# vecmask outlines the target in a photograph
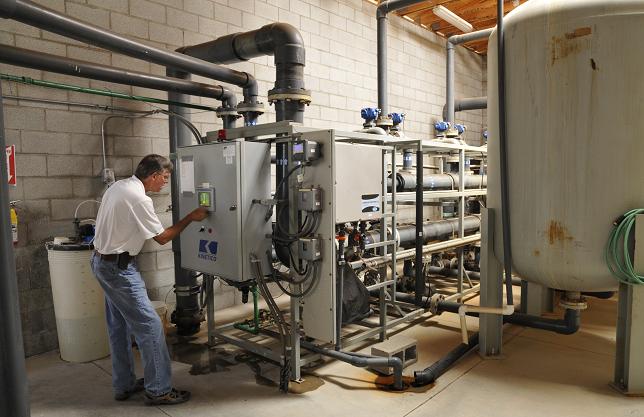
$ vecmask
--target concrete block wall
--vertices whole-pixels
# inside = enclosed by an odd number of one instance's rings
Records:
[[[360,108],[377,105],[375,5],[363,0],[35,0],[40,4],[77,18],[163,48],[175,49],[181,46],[204,42],[225,34],[253,29],[275,21],[289,22],[300,30],[307,48],[306,85],[312,92],[313,102],[305,112],[305,124],[316,127],[352,130],[361,127]],[[74,209],[82,200],[99,198],[104,190],[100,175],[103,166],[100,124],[109,116],[123,113],[115,109],[148,111],[160,106],[125,100],[32,86],[2,81],[7,142],[17,146],[18,186],[11,190],[11,200],[22,200],[18,205],[20,242],[15,249],[26,352],[28,356],[56,348],[57,341],[46,252],[43,243],[53,237],[71,234]],[[418,26],[392,15],[389,19],[390,111],[402,111],[408,115],[404,127],[408,137],[431,137],[433,121],[439,120],[444,102],[445,76],[444,40]],[[107,124],[107,165],[115,170],[117,178],[129,176],[142,156],[151,152],[168,155],[167,117],[156,114],[145,118],[110,120]],[[116,54],[9,20],[0,22],[0,43],[155,74],[166,74],[162,67]],[[172,300],[172,257],[169,246],[162,247],[151,240],[145,247],[139,261],[151,298]],[[484,95],[484,59],[459,47],[457,55],[456,97]],[[0,64],[0,72],[57,82],[165,99],[165,93],[21,68]],[[264,103],[275,76],[272,57],[263,57],[230,66],[250,73],[257,77]],[[467,141],[478,144],[484,124],[481,112],[458,113],[458,119],[468,125]],[[221,124],[212,113],[192,109],[191,119],[203,133],[221,128]],[[165,225],[170,223],[169,197],[166,191],[153,196],[156,209]],[[238,303],[240,296],[226,286],[217,288],[217,306],[221,308]],[[96,204],[84,204],[79,213],[84,219],[95,216]],[[274,109],[267,105],[262,122],[274,121]],[[195,97],[192,102],[216,107],[219,102]],[[213,82],[195,76],[196,81]]]

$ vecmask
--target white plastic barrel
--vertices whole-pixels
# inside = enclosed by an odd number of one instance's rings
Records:
[[[93,251],[90,245],[66,244],[58,244],[48,243],[47,246],[53,298],[60,353],[62,359],[70,362],[86,362],[105,357],[109,354],[109,347],[105,316],[104,294],[98,282],[91,271],[90,260]]]

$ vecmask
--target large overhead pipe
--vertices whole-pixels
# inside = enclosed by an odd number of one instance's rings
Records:
[[[378,108],[382,109],[376,125],[380,126],[391,126],[392,124],[388,116],[389,112],[388,103],[388,88],[387,65],[387,15],[390,12],[422,2],[424,0],[388,0],[380,2],[377,8],[377,66],[378,88]]]
[[[277,121],[291,120],[302,124],[305,106],[311,102],[310,91],[305,89],[304,82],[305,50],[302,36],[296,28],[286,23],[273,23],[252,31],[227,35],[202,44],[180,48],[180,52],[202,60],[218,64],[225,64],[246,61],[255,57],[273,55],[276,68],[276,78],[274,88],[268,92],[268,99],[270,103],[275,104]]]
[[[305,50],[302,36],[296,28],[286,23],[274,23],[249,32],[231,34],[203,44],[182,48],[181,52],[213,63],[231,63],[243,61],[259,56],[273,55],[276,68],[276,77],[274,88],[268,92],[268,100],[276,106],[276,121],[291,120],[302,124],[305,106],[311,102],[310,91],[306,90],[304,82]],[[277,191],[277,221],[283,226],[282,230],[288,230],[288,187],[280,187]],[[276,149],[276,158],[277,164],[276,185],[281,183],[289,171],[288,162],[287,144],[277,144]],[[276,252],[280,261],[286,265],[290,264],[288,253],[283,247],[277,247]]]
[[[90,62],[61,57],[55,55],[43,53],[5,45],[0,45],[0,62],[13,65],[52,72],[109,82],[166,91],[171,91],[198,96],[214,98],[225,102],[232,106],[236,106],[236,99],[230,90],[220,85],[212,85],[185,80],[149,74],[102,65],[98,65]]]
[[[455,106],[454,97],[455,85],[454,46],[476,40],[488,38],[492,32],[493,28],[487,29],[449,37],[446,44],[446,51],[447,55],[446,60],[446,103],[444,112],[445,120],[450,123],[453,124],[455,120]]]
[[[183,54],[155,47],[141,43],[107,30],[72,18],[27,0],[0,0],[0,17],[13,19],[32,26],[86,43],[164,66],[178,69],[198,75],[239,86],[243,88],[245,102],[257,102],[258,88],[255,78],[250,74],[215,65]]]
[[[11,232],[10,214],[7,202],[9,201],[6,158],[2,157],[0,161],[0,314],[2,320],[0,327],[0,366],[2,370],[0,374],[0,390],[2,394],[2,401],[0,401],[0,415],[5,416],[26,417],[30,416],[28,389],[25,366],[23,342],[20,318],[19,298]],[[5,149],[4,125],[2,103],[2,92],[0,86],[0,149]]]

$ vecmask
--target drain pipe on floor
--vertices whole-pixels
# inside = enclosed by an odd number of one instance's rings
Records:
[[[579,329],[580,321],[580,311],[573,309],[566,309],[564,319],[551,319],[526,315],[519,313],[513,313],[512,315],[504,316],[504,323],[510,323],[554,332],[565,335],[569,335],[574,333]],[[479,333],[477,332],[468,338],[465,336],[466,343],[461,343],[446,355],[422,371],[414,372],[414,386],[420,386],[432,383],[443,374],[457,361],[471,351],[478,345]],[[464,305],[457,303],[439,302],[438,307],[439,311],[448,311],[457,313],[463,309]],[[464,314],[474,316],[478,316],[479,312],[471,311],[469,308],[464,310]],[[513,308],[513,306],[506,306],[506,308]],[[480,311],[484,314],[488,311]]]
[[[397,357],[376,357],[354,353],[343,352],[330,349],[325,349],[307,341],[301,340],[300,344],[304,348],[315,353],[348,363],[354,366],[363,368],[370,367],[393,367],[394,377],[393,389],[402,391],[403,387],[402,375],[403,369],[403,363],[401,359]]]

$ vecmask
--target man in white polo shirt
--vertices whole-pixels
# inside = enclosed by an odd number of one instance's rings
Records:
[[[91,262],[93,271],[105,293],[107,322],[112,360],[112,375],[115,400],[125,400],[135,393],[145,389],[145,403],[151,405],[176,404],[188,401],[191,393],[171,388],[171,363],[167,348],[162,324],[148,297],[144,282],[137,268],[136,257],[146,240],[152,238],[162,245],[173,240],[190,222],[204,220],[209,215],[205,208],[198,208],[174,225],[165,230],[155,213],[152,201],[145,192],[157,192],[168,183],[173,166],[167,158],[152,154],[143,158],[132,177],[118,181],[109,188],[104,195],[97,215],[94,245],[96,250]],[[136,380],[130,334],[134,335],[141,355],[144,368],[144,379]]]

